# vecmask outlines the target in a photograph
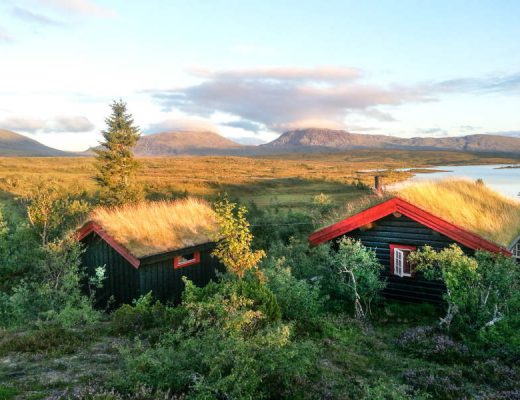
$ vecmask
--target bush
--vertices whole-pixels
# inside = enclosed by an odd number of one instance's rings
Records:
[[[182,307],[169,307],[164,305],[158,301],[154,302],[151,292],[137,299],[133,305],[124,304],[112,314],[111,328],[113,333],[118,335],[137,336],[145,336],[149,337],[156,336],[162,332],[178,328],[181,324],[187,311]]]
[[[200,289],[187,280],[182,306],[188,314],[178,329],[164,334],[156,344],[149,346],[137,340],[133,345],[122,349],[123,371],[113,378],[114,385],[121,390],[132,391],[141,384],[155,389],[170,390],[176,394],[188,394],[190,398],[228,398],[239,399],[262,398],[301,398],[304,392],[303,387],[307,382],[309,372],[313,370],[317,349],[310,341],[293,341],[291,325],[279,324],[279,312],[274,312],[276,301],[268,288],[259,289],[263,283],[248,275],[242,281],[228,277],[218,284],[212,283]]]
[[[56,355],[59,354],[67,354],[72,353],[85,344],[85,337],[79,333],[69,329],[64,328],[58,325],[43,325],[38,329],[22,333],[4,334],[0,339],[0,354],[5,354],[11,352],[34,353],[43,353]]]
[[[69,237],[62,240],[49,243],[41,248],[42,259],[32,260],[35,264],[31,273],[26,279],[22,280],[8,292],[0,294],[0,326],[7,327],[17,327],[35,323],[39,321],[58,323],[65,327],[70,327],[94,323],[99,317],[99,313],[92,308],[92,298],[83,294],[81,288],[84,276],[80,268],[81,247],[73,238]]]
[[[294,321],[299,332],[302,333],[309,333],[320,331],[322,326],[321,322],[325,299],[322,295],[320,286],[317,282],[311,283],[302,279],[298,279],[293,276],[289,261],[283,257],[279,259],[268,258],[262,267],[267,279],[267,285],[274,294],[282,312],[283,319],[289,321]]]
[[[347,305],[353,308],[357,318],[363,318],[371,313],[371,304],[378,299],[380,291],[387,285],[381,277],[381,272],[383,268],[379,263],[376,257],[375,252],[364,247],[360,241],[356,241],[350,238],[344,238],[340,240],[338,251],[333,255],[329,270],[325,276],[323,282],[324,287],[332,299],[336,301],[336,307],[344,307]]]
[[[448,309],[445,317],[441,319],[441,325],[450,328],[453,324],[456,330],[462,333],[474,334],[480,330],[493,326],[508,316],[515,313],[515,309],[519,312],[517,299],[520,288],[520,266],[513,258],[482,251],[477,251],[474,258],[467,255],[456,245],[454,244],[438,253],[428,246],[414,252],[410,256],[410,261],[416,264],[418,270],[422,270],[427,278],[432,279],[442,280],[446,286],[446,293],[444,297],[448,305]]]

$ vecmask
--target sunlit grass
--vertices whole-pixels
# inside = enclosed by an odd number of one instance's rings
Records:
[[[90,218],[99,224],[117,241],[138,257],[179,249],[212,241],[217,228],[215,214],[211,207],[205,201],[193,198],[172,201],[147,202],[115,208],[98,208],[92,214]]]
[[[398,191],[397,195],[407,201],[439,217],[503,246],[508,246],[520,233],[520,202],[497,193],[484,184],[462,179],[450,179],[434,182],[423,182],[405,186]]]

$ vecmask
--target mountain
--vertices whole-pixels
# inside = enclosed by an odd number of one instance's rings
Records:
[[[137,156],[162,156],[185,155],[201,155],[224,154],[229,154],[241,149],[243,146],[221,136],[216,133],[208,131],[201,132],[193,131],[173,131],[147,135],[143,135],[138,142],[134,151]]]
[[[406,149],[429,150],[453,150],[462,151],[487,152],[520,153],[520,138],[486,134],[439,138],[427,137],[402,138],[384,135],[357,134],[341,130],[310,128],[286,132],[274,141],[260,146],[266,151],[270,151],[278,153],[287,152],[303,152],[336,151],[355,149]]]
[[[51,156],[69,156],[74,154],[58,150],[44,145],[34,140],[22,135],[6,130],[0,129],[0,156],[40,156],[44,157]]]

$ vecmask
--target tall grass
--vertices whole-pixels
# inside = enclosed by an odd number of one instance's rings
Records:
[[[446,179],[448,180],[422,182],[406,186],[398,190],[397,195],[403,199],[435,215],[503,246],[509,246],[513,240],[520,234],[520,202],[497,193],[482,183],[461,179]]]
[[[173,201],[147,202],[115,208],[99,208],[92,213],[91,219],[99,224],[116,240],[123,245],[137,257],[141,257],[200,244],[214,240],[214,235],[217,229],[215,214],[211,207],[204,201],[192,198]]]

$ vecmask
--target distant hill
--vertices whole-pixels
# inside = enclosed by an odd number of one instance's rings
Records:
[[[64,152],[44,145],[35,140],[11,131],[0,129],[0,156],[69,156],[74,155],[74,153]]]
[[[223,137],[216,133],[208,131],[201,132],[193,131],[173,131],[147,135],[143,135],[138,142],[134,151],[137,156],[162,156],[185,155],[202,155],[223,154],[234,153],[229,150],[240,150],[243,146]]]
[[[266,152],[270,151],[279,153],[284,152],[309,152],[375,148],[382,149],[406,149],[429,150],[449,150],[483,152],[520,153],[520,138],[508,136],[491,135],[487,134],[456,137],[435,138],[431,137],[402,138],[384,135],[357,134],[341,130],[310,128],[298,130],[288,131],[272,142],[259,146]]]

